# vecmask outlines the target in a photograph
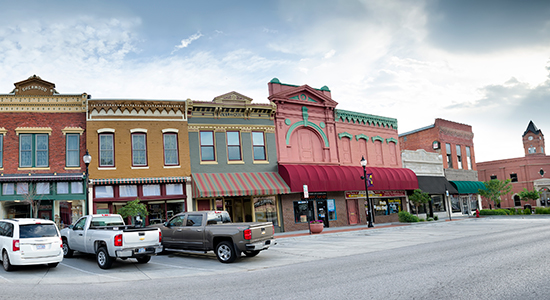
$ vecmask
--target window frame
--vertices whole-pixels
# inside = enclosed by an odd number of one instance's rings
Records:
[[[114,167],[115,165],[115,158],[114,156],[115,152],[114,133],[108,132],[104,133],[99,133],[98,138],[98,146],[99,150],[98,155],[99,153],[98,166],[101,167]],[[102,141],[102,137],[110,137],[111,139],[112,148],[110,149],[102,149],[103,144]],[[102,156],[106,155],[103,153],[108,151],[110,151],[112,155],[112,164],[104,164],[102,161],[104,157]]]
[[[452,148],[450,143],[446,143],[446,153],[448,168],[452,169],[453,168],[452,159]]]
[[[252,131],[251,134],[252,145],[253,157],[254,161],[267,161],[267,154],[266,145],[265,132],[261,131]],[[263,159],[256,158],[256,149],[258,148],[262,148],[263,150]],[[261,134],[262,136],[262,144],[257,144],[256,145],[254,135],[257,134]]]
[[[457,145],[459,144],[455,145],[456,150],[457,162],[457,168],[459,169],[463,169],[463,163],[461,151],[461,145]]]
[[[49,168],[49,133],[19,133],[19,168]],[[46,137],[46,149],[39,149],[39,143],[38,139],[41,137]],[[22,141],[27,138],[31,139],[30,140],[30,147],[27,149],[22,149]],[[45,152],[46,156],[45,164],[39,164],[39,157],[42,152]],[[30,164],[23,164],[22,154],[24,153],[29,156]]]
[[[178,138],[178,134],[174,132],[166,132],[164,133],[163,134],[163,145],[164,165],[167,166],[178,166],[179,164],[179,155]],[[167,139],[165,139],[169,136],[174,136],[175,140],[175,149],[173,149],[167,148]],[[168,155],[167,154],[168,151],[175,151],[175,157],[176,161],[175,163],[167,162]]]
[[[201,131],[199,132],[199,136],[200,156],[201,162],[215,162],[217,158],[216,154],[215,141],[215,132],[213,131]],[[203,141],[203,134],[210,134],[212,138],[212,144],[204,144]],[[212,155],[212,159],[204,159],[204,149],[211,149]]]
[[[226,131],[226,137],[227,157],[228,161],[242,161],[242,154],[241,139],[241,135],[240,131]],[[237,134],[238,143],[234,144],[235,141],[232,140],[236,137],[231,137],[231,145],[230,142],[230,134],[233,135],[233,134]],[[238,153],[238,158],[234,158],[231,156],[233,152],[235,152],[234,154]]]
[[[66,150],[65,157],[65,163],[66,167],[80,167],[80,134],[76,133],[67,133],[65,139],[66,146],[65,149]],[[69,138],[73,138],[71,137],[76,137],[77,141],[77,148],[75,149],[69,149]],[[75,153],[76,151],[76,164],[71,164],[69,161],[69,157],[70,159],[69,153]]]
[[[0,133],[0,168],[3,168],[3,151],[4,153],[3,149],[4,139],[4,134]]]
[[[131,140],[132,162],[132,166],[139,167],[144,167],[148,166],[147,144],[147,134],[143,132],[135,132],[131,134]],[[143,137],[143,149],[136,149],[135,145],[136,146],[134,138],[138,138],[136,137]],[[142,163],[140,162],[136,163],[136,153],[144,153],[144,162]]]
[[[472,170],[472,163],[471,154],[471,150],[469,146],[466,146],[466,154],[467,166],[469,170]]]

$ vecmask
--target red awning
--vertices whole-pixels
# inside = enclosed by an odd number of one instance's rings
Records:
[[[289,185],[291,192],[303,192],[303,185],[308,185],[308,191],[314,192],[333,191],[340,191],[365,190],[365,181],[361,178],[363,171],[363,167],[345,166],[319,165],[279,165],[279,173],[284,180]],[[373,186],[369,186],[369,190],[413,190],[418,188],[418,183],[416,175],[412,170],[404,168],[389,168],[367,167],[366,171],[373,174]]]

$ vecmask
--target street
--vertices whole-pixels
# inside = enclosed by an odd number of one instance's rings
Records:
[[[293,237],[279,237],[275,246],[253,258],[244,257],[232,264],[219,263],[213,253],[203,254],[174,253],[154,257],[148,264],[138,264],[132,259],[115,261],[111,270],[103,270],[98,267],[93,256],[77,255],[73,258],[64,260],[57,268],[50,269],[45,266],[22,267],[13,272],[0,271],[0,298],[51,299],[65,298],[72,299],[117,299],[131,297],[138,299],[209,299],[213,298],[226,299],[542,299],[550,297],[550,292],[545,286],[550,273],[547,263],[550,240],[550,219],[535,216],[531,218],[493,218],[471,219],[449,222],[425,223],[406,226]]]

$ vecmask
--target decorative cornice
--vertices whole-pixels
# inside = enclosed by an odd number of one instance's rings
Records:
[[[396,141],[398,140],[392,137],[391,138],[387,138],[386,141],[386,143],[393,142],[394,142],[396,145],[398,141]]]
[[[46,133],[51,136],[52,128],[48,127],[18,127],[16,128],[15,129],[16,135],[30,133],[35,133],[33,134],[42,133]]]
[[[397,119],[366,114],[355,112],[337,109],[335,109],[335,121],[345,122],[362,123],[362,124],[395,129],[393,130],[397,130]]]
[[[61,130],[63,135],[74,133],[79,133],[77,134],[82,135],[84,131],[84,129],[79,127],[65,127],[65,128]]]
[[[262,131],[268,133],[275,133],[275,126],[267,125],[244,125],[236,124],[238,125],[228,124],[188,124],[188,132],[211,131],[221,132],[230,131],[239,131],[243,132]]]
[[[12,112],[51,113],[73,113],[78,112],[82,113],[86,111],[86,104],[87,94],[75,95],[5,95],[0,95],[0,113],[5,112]]]
[[[172,101],[164,100],[110,100],[107,99],[103,100],[88,100],[88,107],[90,114],[95,113],[101,113],[102,110],[105,114],[114,115],[129,115],[127,114],[136,115],[149,112],[156,113],[173,113],[182,115],[186,115],[187,108],[185,100],[181,101],[177,100]]]
[[[344,133],[339,133],[338,136],[339,139],[342,139],[342,137],[346,137],[350,139],[351,140],[353,136],[353,135],[347,132],[342,132]]]
[[[380,136],[374,136],[376,137],[372,137],[372,141],[374,142],[378,140],[379,141],[383,142],[385,140]]]
[[[369,137],[363,134],[358,134],[360,135],[355,135],[355,139],[358,141],[360,139],[365,139],[367,142],[369,139]]]

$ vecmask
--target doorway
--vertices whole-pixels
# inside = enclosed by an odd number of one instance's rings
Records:
[[[357,199],[349,199],[346,204],[347,204],[348,217],[349,223],[350,225],[354,225],[358,224],[359,220],[358,207],[358,203]]]
[[[225,198],[224,201],[225,206],[225,210],[229,213],[233,222],[252,222],[252,207],[250,198]]]
[[[327,205],[327,201],[325,200],[316,200],[317,210],[317,219],[319,220],[323,220],[324,226],[328,228],[329,226],[329,222]]]

